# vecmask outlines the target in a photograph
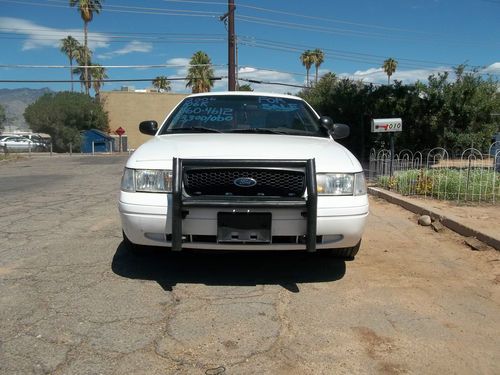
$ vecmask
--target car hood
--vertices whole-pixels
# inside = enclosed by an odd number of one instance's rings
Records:
[[[172,169],[172,158],[201,159],[271,159],[275,160],[286,159],[308,159],[315,158],[317,172],[361,172],[362,168],[358,161],[346,148],[329,138],[280,135],[256,134],[177,134],[156,136],[141,146],[132,154],[127,163],[127,167],[131,168],[158,169]]]

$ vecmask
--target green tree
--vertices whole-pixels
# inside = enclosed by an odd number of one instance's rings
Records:
[[[171,83],[166,76],[157,76],[152,82],[153,87],[154,87],[160,92],[164,92],[162,91],[169,92],[171,89]]]
[[[70,65],[70,71],[71,89],[72,93],[74,91],[73,78],[73,59],[74,61],[76,51],[80,48],[80,43],[74,38],[70,34],[65,38],[61,39],[60,47],[60,51],[68,57]]]
[[[31,129],[35,132],[43,132],[51,135],[52,140],[55,151],[60,152],[68,151],[71,142],[74,150],[78,150],[80,145],[80,132],[84,130],[93,129],[93,128],[105,131],[109,131],[108,122],[108,116],[99,101],[85,94],[68,92],[60,92],[58,93],[49,93],[42,96],[35,102],[28,106],[24,112],[24,116]]]
[[[455,68],[456,81],[450,81],[447,73],[436,76],[430,76],[428,88],[426,95],[429,99],[433,114],[431,125],[436,131],[436,136],[444,147],[450,147],[467,148],[472,146],[481,150],[486,151],[492,135],[496,130],[500,120],[491,114],[500,111],[500,96],[498,92],[498,82],[491,78],[485,79],[476,71],[465,72],[466,66],[462,65]]]
[[[382,118],[399,117],[403,119],[403,132],[395,134],[396,150],[408,149],[418,151],[444,146],[450,153],[453,149],[463,150],[473,146],[483,152],[487,151],[493,135],[500,124],[500,118],[491,115],[500,112],[500,95],[498,91],[498,82],[491,78],[484,78],[477,72],[467,72],[462,66],[455,69],[456,79],[452,80],[447,72],[429,76],[428,81],[405,85],[398,81],[391,85],[375,86],[348,79],[339,79],[333,74],[326,74],[311,88],[303,90],[298,94],[308,101],[319,113],[331,116],[335,122],[342,122],[351,126],[351,137],[340,141],[360,157],[366,156],[371,148],[388,147],[389,137],[385,134],[370,132],[370,123],[373,118]]]
[[[187,82],[186,87],[190,87],[192,89],[192,93],[198,93],[209,92],[213,86],[214,71],[211,65],[211,60],[205,52],[201,51],[197,51],[192,57],[190,61],[190,66],[188,70],[187,77]]]
[[[312,51],[310,50],[306,50],[301,54],[300,59],[302,64],[306,69],[306,86],[310,86],[309,74],[311,66],[314,64],[314,55]]]
[[[246,91],[250,92],[254,91],[250,84],[244,84],[242,85],[238,85],[238,91]]]
[[[77,8],[84,23],[84,52],[89,51],[88,46],[88,25],[93,19],[94,13],[99,14],[102,8],[101,0],[69,0],[69,5],[72,7],[77,7]],[[84,67],[84,78],[86,94],[88,95],[89,91],[89,76],[88,69]],[[83,60],[86,66],[90,65],[90,57],[84,53]]]
[[[92,86],[93,86],[95,93],[96,96],[98,96],[100,92],[100,88],[104,85],[103,81],[109,78],[106,72],[106,68],[103,67],[99,64],[92,64],[91,73]]]
[[[390,83],[390,77],[395,73],[397,68],[398,62],[392,58],[389,58],[385,60],[382,67],[388,77],[388,86]]]
[[[315,67],[315,83],[319,82],[318,81],[318,76],[319,68],[322,64],[324,61],[324,52],[320,49],[316,49],[312,51],[313,56],[313,60]]]
[[[6,119],[5,109],[0,103],[0,130],[3,130],[4,128],[3,122],[4,123]]]

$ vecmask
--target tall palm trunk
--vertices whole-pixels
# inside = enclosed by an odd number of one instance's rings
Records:
[[[72,55],[69,59],[70,63],[70,74],[71,88],[71,92],[74,92],[74,88],[73,71],[73,59]]]
[[[85,66],[84,71],[84,80],[85,92],[88,96],[89,94],[88,81],[88,70],[87,66],[89,65],[88,62],[88,52],[87,54],[88,48],[88,22],[84,20],[84,48],[85,46],[84,55],[84,62]]]

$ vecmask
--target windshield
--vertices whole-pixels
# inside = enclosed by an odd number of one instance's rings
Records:
[[[282,134],[316,136],[323,137],[328,136],[326,129],[319,125],[317,117],[303,101],[291,98],[285,98],[269,96],[259,96],[207,95],[207,96],[188,98],[181,103],[167,120],[163,126],[160,134],[191,132],[230,133],[249,133]]]

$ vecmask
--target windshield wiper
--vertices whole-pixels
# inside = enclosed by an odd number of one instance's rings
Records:
[[[201,132],[212,133],[220,133],[222,132],[216,129],[205,127],[185,127],[183,128],[177,128],[169,129],[168,128],[167,133],[172,132],[198,132],[203,133]]]

